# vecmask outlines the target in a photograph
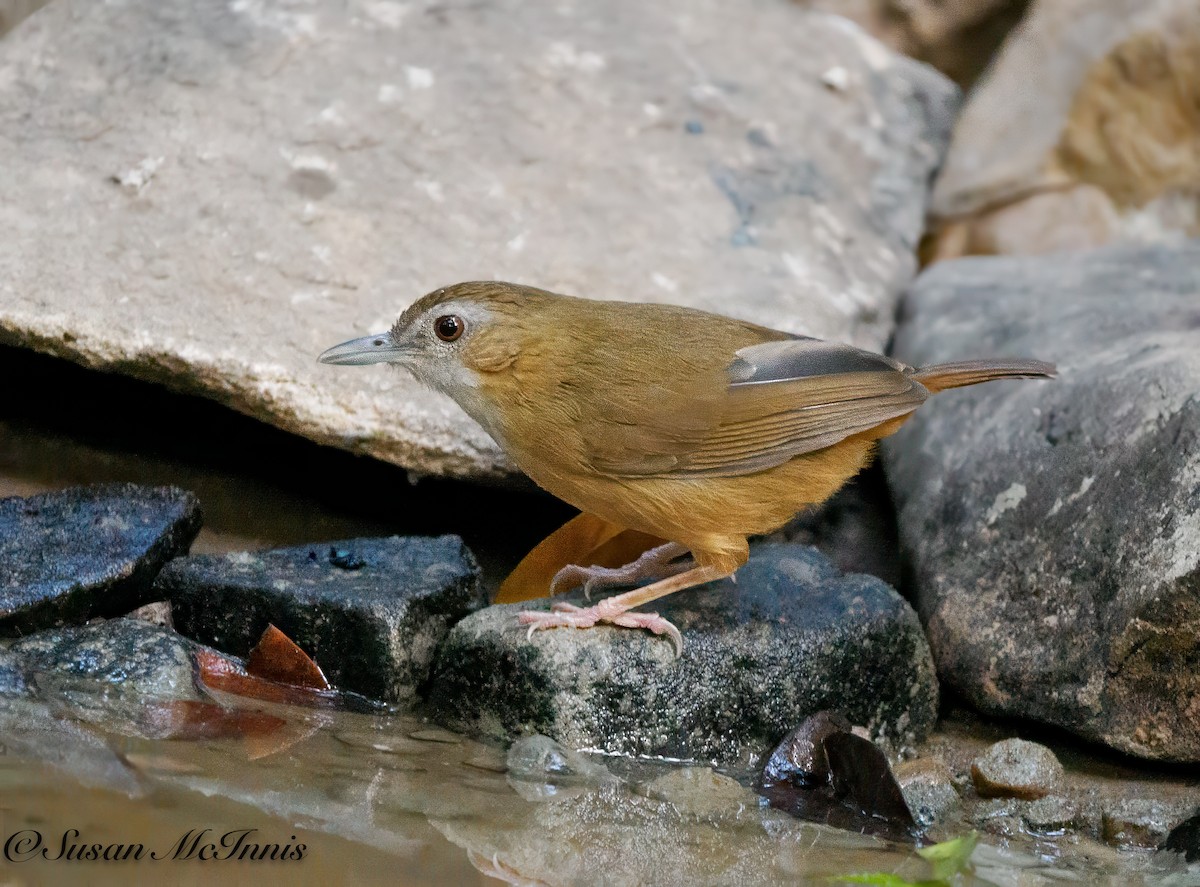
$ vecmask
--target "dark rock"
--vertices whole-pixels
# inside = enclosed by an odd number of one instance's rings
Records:
[[[1193,815],[1173,828],[1160,849],[1184,854],[1186,861],[1190,863],[1200,861],[1200,808]]]
[[[962,808],[962,800],[955,787],[953,775],[945,763],[938,758],[920,758],[900,763],[895,769],[894,774],[908,808],[917,824],[923,828],[943,821]]]
[[[884,736],[923,737],[931,728],[937,712],[937,689],[925,641],[912,609],[891,589],[873,577],[840,575],[821,554],[804,546],[759,546],[736,578],[676,594],[659,602],[657,611],[680,627],[685,639],[682,656],[677,660],[670,642],[645,632],[604,626],[583,631],[560,629],[538,632],[528,639],[515,614],[528,605],[492,606],[456,624],[438,653],[429,699],[432,717],[455,728],[503,738],[542,731],[570,747],[600,749],[616,753],[727,761],[752,761],[798,721],[815,712],[833,708]],[[577,592],[566,599],[583,602]]]
[[[1195,801],[1164,801],[1134,797],[1116,802],[1104,808],[1102,819],[1102,834],[1105,841],[1115,846],[1156,847],[1164,843],[1172,829],[1179,824],[1195,810]]]
[[[1026,800],[1036,800],[1049,794],[1061,785],[1064,774],[1063,767],[1051,750],[1038,744],[1014,738],[993,744],[972,763],[971,774],[976,790],[981,797],[988,798],[1011,797]]]
[[[759,781],[759,791],[771,806],[785,811],[797,818],[896,840],[906,840],[916,833],[916,825],[884,754],[870,741],[852,733],[845,719],[826,711],[811,717],[783,740],[770,756]]]
[[[1021,814],[1023,821],[1030,831],[1044,835],[1061,834],[1079,827],[1081,820],[1079,805],[1069,799],[1055,795],[1047,795],[1024,808]]]
[[[334,686],[378,699],[404,703],[414,702],[428,675],[434,652],[451,625],[485,603],[474,558],[457,536],[431,538],[403,537],[352,540],[260,552],[197,556],[175,561],[161,574],[154,590],[171,599],[177,629],[190,637],[235,655],[247,655],[269,623],[274,624],[314,659]]]
[[[57,690],[66,687],[89,690],[98,695],[106,691],[105,685],[116,688],[127,697],[195,700],[205,698],[195,685],[192,652],[194,644],[178,634],[141,620],[122,618],[81,626],[47,630],[12,643],[8,651],[18,658],[38,689],[48,697],[55,696]]]
[[[74,488],[25,498],[0,499],[0,636],[18,636],[56,625],[84,622],[91,617],[121,615],[149,601],[152,582],[165,562],[186,552],[201,527],[200,509],[194,495],[174,488],[147,488],[125,483]]]
[[[1051,722],[1130,754],[1165,760],[1200,762],[1200,448],[1200,243],[1177,248],[1112,249],[1040,259],[987,258],[938,263],[907,294],[895,355],[915,365],[970,356],[1027,355],[1058,362],[1059,380],[993,383],[937,396],[884,446],[915,597],[943,679],[984,712]]]
[[[761,783],[766,787],[781,782],[788,782],[801,787],[823,785],[829,783],[830,773],[823,742],[825,738],[836,733],[850,733],[852,725],[844,716],[835,712],[818,712],[808,718],[798,727],[788,733],[772,752],[763,768]]]

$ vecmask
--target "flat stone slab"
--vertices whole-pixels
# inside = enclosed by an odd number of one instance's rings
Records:
[[[665,598],[656,609],[682,629],[685,647],[678,660],[669,641],[642,631],[606,627],[541,631],[528,640],[515,615],[531,605],[495,605],[473,614],[454,627],[439,650],[427,702],[432,717],[449,727],[501,739],[542,732],[570,747],[626,754],[753,763],[803,718],[820,710],[838,710],[876,734],[907,742],[927,735],[937,716],[937,686],[929,651],[914,612],[896,592],[875,577],[839,574],[822,554],[805,546],[767,545],[755,549],[748,564],[738,571],[736,584],[726,580]],[[565,597],[580,604],[580,594]]]
[[[200,394],[317,441],[385,459],[423,473],[478,477],[510,473],[495,444],[450,401],[383,367],[355,371],[316,364],[316,354],[344,339],[385,329],[417,297],[449,282],[494,277],[597,298],[680,302],[791,330],[880,348],[890,333],[896,296],[913,275],[932,173],[940,163],[958,101],[958,90],[934,70],[898,55],[844,20],[773,0],[735,6],[718,0],[616,0],[605,4],[469,3],[291,0],[196,4],[190,0],[55,0],[6,37],[0,72],[6,98],[0,113],[0,343],[16,344]]]
[[[457,536],[356,539],[250,553],[200,555],[174,561],[161,574],[154,589],[172,601],[175,625],[181,633],[233,655],[246,656],[269,624],[274,624],[313,658],[336,687],[386,701],[412,703],[428,677],[434,653],[452,624],[486,603],[474,557]]]
[[[125,483],[74,488],[25,498],[16,497],[0,499],[0,636],[17,636],[60,624],[81,623],[96,616],[118,616],[151,601],[149,590],[163,563],[186,552],[202,526],[198,502],[192,494],[173,488],[148,488]]]
[[[921,277],[906,298],[895,356],[913,364],[995,355],[1026,355],[1058,362],[1057,381],[996,383],[939,395],[883,446],[918,605],[943,679],[985,713],[1041,720],[1139,757],[1186,762],[1200,759],[1200,409],[1200,243],[1177,248],[1115,248],[1042,258],[981,258],[939,263]]]

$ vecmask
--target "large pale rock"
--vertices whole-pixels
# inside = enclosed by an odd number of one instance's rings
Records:
[[[0,63],[0,229],[0,339],[200,393],[314,439],[427,472],[477,477],[507,471],[493,443],[456,408],[400,373],[318,366],[314,355],[340,339],[386,327],[416,296],[450,281],[495,276],[591,296],[681,302],[803,332],[879,347],[889,334],[895,296],[912,275],[930,175],[939,164],[958,96],[954,86],[930,69],[896,55],[845,21],[772,0],[733,5],[713,0],[458,4],[380,0],[202,3],[180,0],[57,0],[9,35]]]
[[[934,258],[985,253],[1036,253],[1098,245],[1117,240],[1171,240],[1200,233],[1200,6],[1192,0],[1040,0],[1007,40],[998,58],[973,92],[957,124],[953,143],[935,190],[932,209],[938,228]]]
[[[1018,23],[1029,5],[1029,0],[796,0],[802,5],[846,16],[895,49],[932,65],[966,88],[980,75],[1011,28]]]
[[[24,19],[45,4],[48,0],[0,0],[0,37],[4,35]]]
[[[918,364],[978,355],[1034,355],[1059,362],[1057,381],[996,383],[939,396],[884,445],[886,462],[898,505],[902,547],[910,560],[918,606],[943,680],[985,712],[1047,721],[1131,754],[1165,760],[1200,762],[1200,378],[1200,243],[1183,248],[1116,248],[1051,258],[977,258],[939,264],[921,277],[907,297],[895,347],[898,358]]]

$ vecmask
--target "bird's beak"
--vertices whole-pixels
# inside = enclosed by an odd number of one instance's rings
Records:
[[[339,344],[324,351],[318,358],[319,362],[330,364],[347,365],[364,365],[385,362],[402,362],[405,354],[404,349],[395,342],[390,331],[355,339]]]

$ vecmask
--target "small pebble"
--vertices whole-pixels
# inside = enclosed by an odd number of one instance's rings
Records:
[[[972,780],[979,795],[984,798],[1011,797],[1035,801],[1053,792],[1062,782],[1064,775],[1063,767],[1052,752],[1045,746],[1019,739],[1009,739],[994,744],[973,762],[971,769]]]
[[[909,808],[918,824],[924,827],[945,819],[962,806],[961,798],[955,787],[953,775],[945,763],[939,758],[929,757],[900,762],[895,769],[894,773]]]
[[[730,777],[717,773],[711,767],[686,767],[662,775],[637,788],[639,792],[650,798],[670,803],[681,812],[705,818],[737,812],[747,805],[757,806],[757,796]]]
[[[1046,835],[1061,834],[1075,829],[1079,826],[1080,813],[1078,805],[1068,799],[1055,795],[1048,795],[1028,805],[1022,812],[1022,818],[1025,824],[1031,831]]]
[[[459,744],[463,741],[460,735],[444,729],[436,727],[428,727],[408,732],[408,736],[414,739],[424,742],[428,742],[448,744]]]
[[[1117,801],[1104,809],[1102,816],[1102,835],[1105,842],[1115,846],[1127,846],[1156,847],[1163,843],[1168,834],[1195,809],[1195,802],[1172,802],[1135,798]]]

